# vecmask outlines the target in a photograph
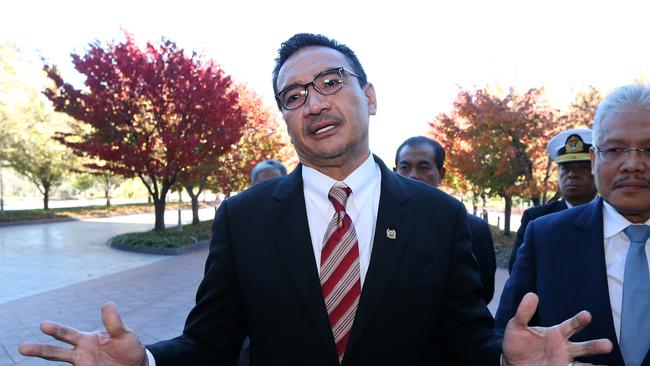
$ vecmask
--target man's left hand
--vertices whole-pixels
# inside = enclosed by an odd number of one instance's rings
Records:
[[[529,366],[565,366],[571,363],[577,357],[608,353],[612,351],[612,343],[607,339],[600,339],[583,342],[572,342],[568,339],[583,329],[591,322],[591,316],[589,312],[583,311],[557,325],[550,327],[529,327],[528,324],[535,312],[538,304],[538,296],[532,293],[528,293],[523,298],[517,310],[516,316],[509,321],[505,330],[503,345],[503,366],[510,366],[524,365]]]

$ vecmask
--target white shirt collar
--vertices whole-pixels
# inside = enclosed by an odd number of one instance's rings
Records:
[[[566,208],[571,208],[576,207],[569,202],[570,201],[565,200],[564,199],[565,205],[568,207]],[[597,200],[600,197],[597,195],[589,202],[584,204],[586,204],[591,203]]]
[[[369,189],[375,186],[371,184],[380,178],[381,173],[371,154],[368,157],[357,169],[341,181],[352,190],[352,194],[350,198],[353,200],[355,207],[360,208],[373,190]],[[320,200],[323,199],[327,201],[330,188],[338,182],[330,177],[312,168],[303,165],[302,174],[304,190]]]
[[[612,237],[623,231],[624,229],[633,224],[629,221],[617,211],[614,207],[604,200],[603,201],[603,216],[604,234],[604,238],[607,239]],[[644,224],[650,225],[650,219]]]

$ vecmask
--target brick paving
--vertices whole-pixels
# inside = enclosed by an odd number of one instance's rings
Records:
[[[58,342],[40,332],[39,325],[42,320],[52,320],[66,324],[88,331],[102,328],[100,309],[105,302],[111,301],[116,304],[125,324],[136,332],[143,343],[147,344],[177,336],[181,331],[187,314],[193,305],[195,292],[202,277],[208,249],[168,258],[136,268],[75,284],[51,291],[0,304],[0,366],[67,365],[63,363],[54,363],[32,358],[25,358],[18,353],[18,345],[25,341],[36,341],[54,344]]]

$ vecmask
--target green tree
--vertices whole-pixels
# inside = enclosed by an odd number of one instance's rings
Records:
[[[13,169],[34,184],[43,196],[43,209],[49,209],[49,200],[52,193],[65,179],[73,166],[75,158],[71,151],[53,139],[56,132],[65,131],[69,122],[68,119],[50,110],[43,100],[35,96],[14,118],[19,121],[23,127],[12,136],[11,147],[6,150],[6,160]]]
[[[66,131],[69,125],[70,119],[53,111],[38,90],[45,82],[45,75],[31,59],[19,51],[15,45],[8,43],[0,45],[0,99],[0,158],[18,173],[26,178],[35,185],[43,196],[43,209],[49,209],[49,199],[54,189],[61,184],[71,169],[74,159],[70,151],[52,138],[57,131]],[[20,72],[21,68],[26,70],[25,74]]]

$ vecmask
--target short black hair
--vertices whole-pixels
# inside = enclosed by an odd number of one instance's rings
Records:
[[[273,159],[269,159],[263,161],[259,163],[252,169],[251,176],[251,183],[255,184],[258,174],[262,171],[269,169],[277,169],[281,174],[283,176],[287,174],[286,168],[282,163],[277,160]]]
[[[330,48],[338,51],[344,55],[352,65],[353,71],[358,77],[358,82],[363,88],[367,83],[367,76],[359,60],[354,52],[347,46],[325,36],[320,34],[303,33],[299,33],[282,43],[278,51],[278,56],[275,61],[275,66],[273,70],[272,76],[274,95],[278,93],[277,84],[278,75],[281,68],[288,58],[301,49],[312,46],[320,46]],[[279,102],[277,106],[281,109]]]
[[[414,136],[416,137],[411,137],[404,141],[398,148],[396,152],[395,159],[395,166],[397,166],[400,152],[405,146],[414,147],[425,145],[429,145],[433,148],[434,156],[435,163],[438,170],[441,170],[444,164],[445,156],[445,152],[443,148],[440,143],[430,138],[423,136]]]

